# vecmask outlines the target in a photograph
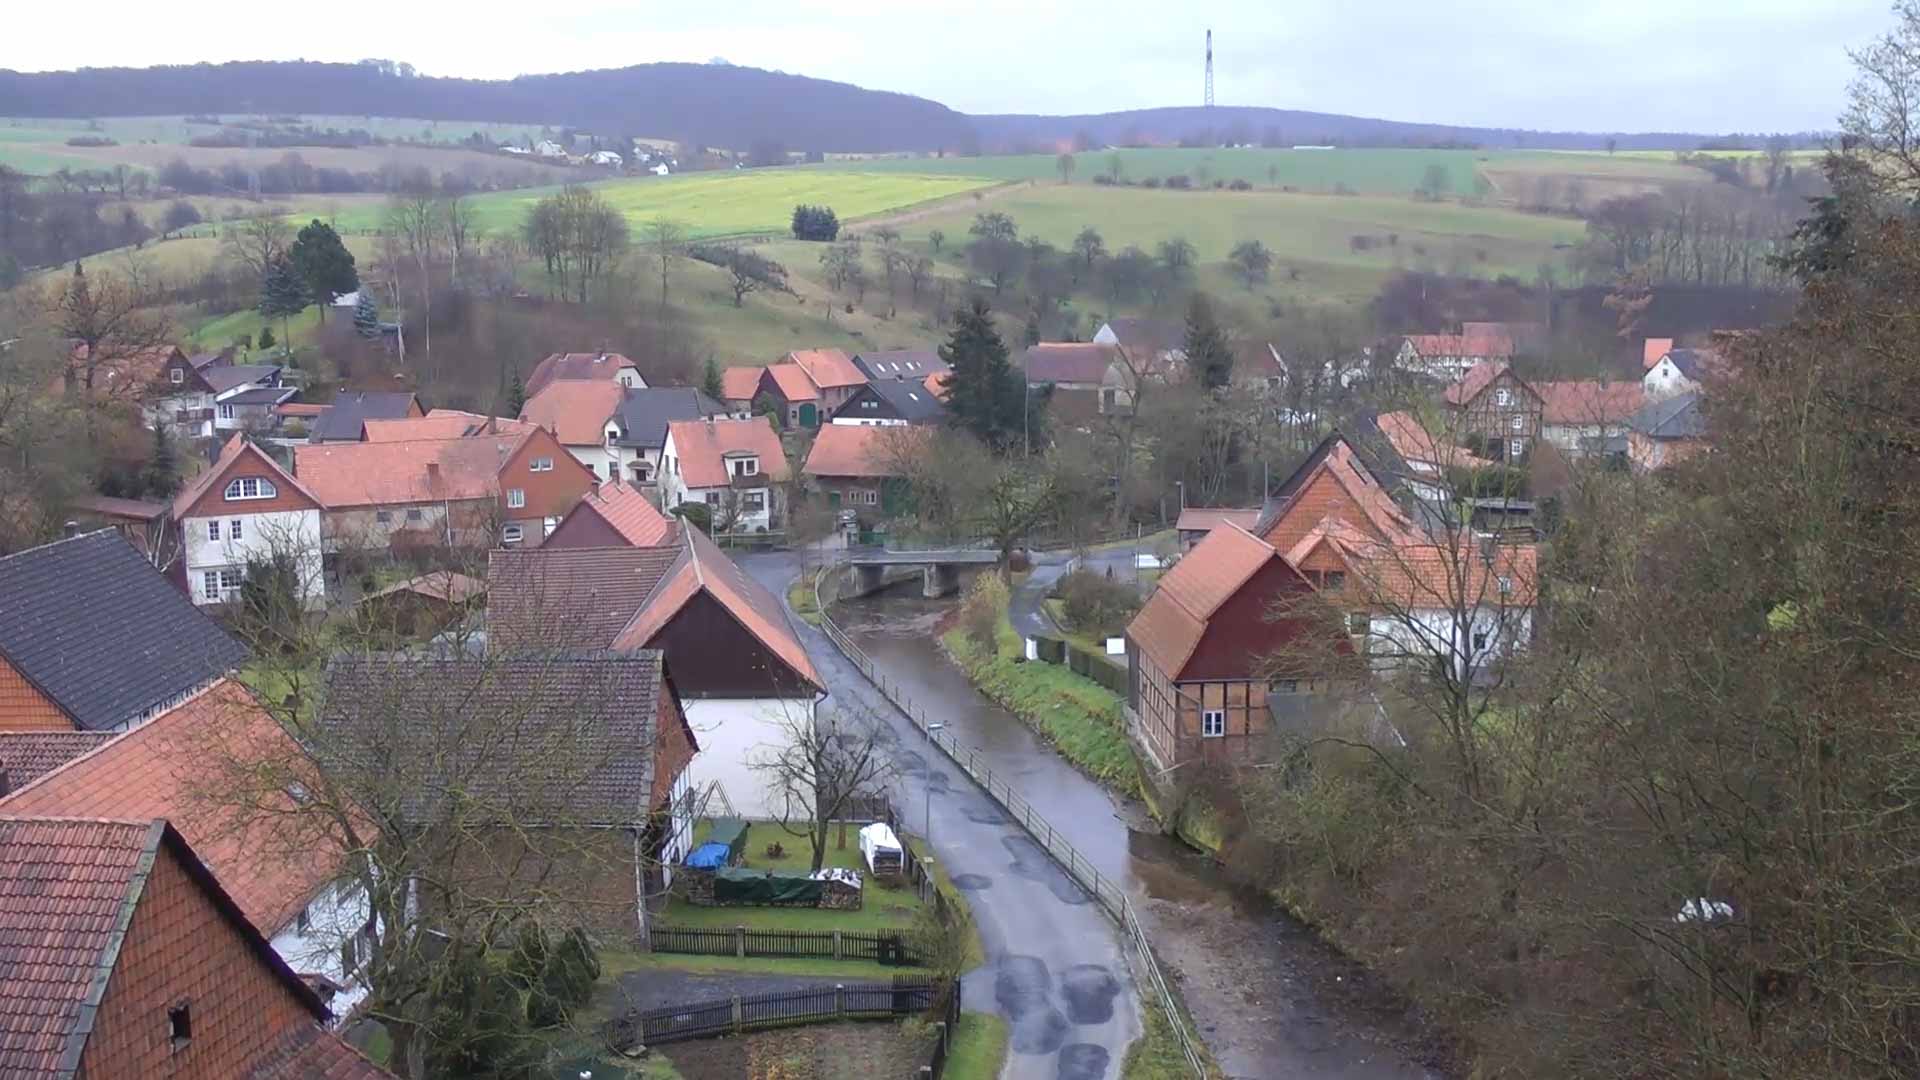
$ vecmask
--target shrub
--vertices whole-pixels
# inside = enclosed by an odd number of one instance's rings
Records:
[[[1157,177],[1147,177],[1140,182],[1142,187],[1158,189],[1161,185],[1161,180]]]
[[[960,624],[970,644],[983,654],[990,655],[996,650],[996,633],[1009,599],[1008,586],[998,573],[987,572],[981,574],[970,588],[961,608]]]
[[[1090,570],[1078,569],[1062,578],[1058,590],[1063,603],[1063,614],[1071,629],[1101,637],[1114,636],[1140,607],[1140,598],[1133,588]]]
[[[1236,191],[1247,191],[1252,189],[1252,185],[1248,180],[1240,178],[1236,178],[1228,185],[1231,190]]]
[[[1092,181],[1097,186],[1110,186],[1114,185],[1115,181],[1113,177],[1107,174],[1095,174]]]
[[[1186,190],[1192,187],[1192,179],[1184,174],[1176,174],[1166,178],[1165,186],[1170,189]]]

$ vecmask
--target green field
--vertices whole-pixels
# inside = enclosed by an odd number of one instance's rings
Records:
[[[831,205],[844,222],[884,213],[990,186],[992,180],[957,176],[781,169],[696,173],[679,176],[620,179],[590,185],[637,226],[661,217],[683,222],[695,238],[781,233],[788,231],[793,206],[803,203]],[[529,209],[540,199],[558,190],[550,187],[477,195],[472,201],[483,229],[510,230],[518,227]],[[337,227],[354,230],[378,228],[383,210],[374,206],[344,210]]]

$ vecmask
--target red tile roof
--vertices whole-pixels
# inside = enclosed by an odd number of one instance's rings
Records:
[[[1531,384],[1542,400],[1542,422],[1546,424],[1572,426],[1603,424],[1623,424],[1645,404],[1644,385],[1638,381],[1563,381],[1559,382],[1539,382]]]
[[[768,366],[765,370],[781,396],[791,403],[819,400],[819,390],[805,370],[795,363],[781,363]]]
[[[1029,347],[1024,354],[1024,367],[1028,383],[1042,383],[1101,384],[1111,363],[1118,355],[1118,350],[1105,344],[1076,343],[1041,343]]]
[[[610,647],[686,555],[684,542],[655,547],[496,549],[489,554],[488,632],[503,641],[536,642],[542,647],[605,648]]]
[[[728,401],[750,401],[756,394],[762,375],[766,370],[766,366],[738,366],[724,368],[721,373],[723,396]]]
[[[297,763],[301,751],[274,719],[237,683],[224,679],[206,691],[0,799],[0,814],[145,820],[167,817],[219,878],[224,889],[263,935],[272,936],[302,909],[322,885],[334,878],[344,856],[327,857],[317,836],[288,836],[288,830],[306,827],[297,814],[273,819],[241,810],[242,798],[226,798],[213,789],[251,762]],[[277,794],[290,809],[292,797]]]
[[[1449,357],[1499,359],[1511,357],[1516,350],[1511,335],[1501,332],[1491,332],[1471,335],[1465,334],[1452,335],[1436,334],[1409,335],[1405,338],[1420,356],[1427,358]]]
[[[641,490],[616,479],[607,481],[588,493],[571,513],[594,513],[607,523],[630,545],[636,547],[654,547],[674,542],[675,523],[656,509]]]
[[[668,439],[675,451],[682,481],[689,489],[727,487],[730,481],[725,458],[736,455],[756,455],[759,459],[758,470],[770,482],[786,481],[789,475],[785,454],[778,435],[766,416],[757,416],[749,420],[713,419],[674,421],[668,425]]]
[[[1170,569],[1128,627],[1127,634],[1170,677],[1177,677],[1205,634],[1209,618],[1267,563],[1281,556],[1272,547],[1237,524],[1229,523],[1212,530]]]
[[[334,508],[471,500],[496,497],[500,469],[532,431],[520,434],[376,443],[330,443],[295,447],[295,474],[325,507]],[[437,466],[437,475],[428,466]]]
[[[519,434],[530,425],[522,421],[457,410],[435,409],[424,417],[387,419],[370,418],[364,421],[365,442],[391,442]]]
[[[900,475],[896,463],[904,449],[901,441],[924,439],[924,429],[902,426],[874,426],[829,424],[819,429],[802,470],[805,475],[824,477],[856,477],[879,478]]]
[[[928,375],[922,383],[939,401],[944,402],[948,399],[950,392],[948,384],[950,374],[943,372]]]
[[[620,408],[626,389],[616,381],[554,381],[527,401],[521,412],[521,418],[554,432],[561,443],[570,446],[598,446],[604,444],[607,421]]]
[[[216,461],[183,487],[172,501],[172,511],[175,519],[184,518],[212,485],[226,477],[229,467],[244,457],[250,460],[277,485],[283,484],[317,504],[323,500],[298,479],[285,471],[270,455],[248,441],[244,434],[235,434],[227,442]]]
[[[608,352],[554,353],[540,361],[529,375],[524,385],[525,391],[530,397],[536,395],[555,381],[595,380],[615,380],[622,369],[638,369],[633,361],[621,354]]]
[[[698,528],[688,524],[682,528],[685,557],[679,560],[612,645],[617,650],[644,648],[694,596],[704,591],[721,604],[750,634],[810,685],[824,689],[824,684],[789,619],[780,599],[743,571]]]
[[[1396,454],[1409,463],[1426,463],[1442,467],[1484,467],[1493,463],[1442,437],[1433,434],[1410,412],[1399,411],[1377,415],[1376,424]]]
[[[464,604],[485,594],[487,590],[487,581],[453,571],[434,571],[401,581],[367,594],[361,598],[362,602],[380,597],[407,593],[452,604]]]
[[[390,1080],[391,1075],[341,1038],[314,1025],[297,1025],[289,1030],[258,1064],[246,1074],[244,1080]]]
[[[41,731],[0,732],[0,798],[118,736],[112,732],[71,731]]]
[[[789,353],[788,360],[802,368],[817,388],[830,389],[862,385],[868,381],[846,353],[839,349],[829,349],[801,350]]]
[[[1447,387],[1443,396],[1446,403],[1458,406],[1468,405],[1504,373],[1510,371],[1510,365],[1503,361],[1483,361],[1472,366],[1463,376],[1460,381]]]
[[[1643,370],[1650,370],[1658,364],[1674,347],[1674,338],[1646,338],[1643,344],[1643,353],[1642,358]]]
[[[1444,542],[1411,536],[1386,544],[1358,534],[1336,522],[1324,523],[1289,552],[1289,561],[1301,560],[1323,541],[1331,541],[1351,570],[1347,590],[1371,600],[1377,607],[1398,612],[1486,607],[1531,608],[1535,603],[1538,580],[1537,549],[1532,545],[1500,545],[1493,549],[1490,565],[1477,538],[1468,535]]]

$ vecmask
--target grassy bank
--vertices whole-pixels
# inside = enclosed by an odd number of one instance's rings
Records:
[[[993,1014],[967,1012],[962,1014],[950,1047],[944,1075],[949,1080],[994,1080],[999,1076],[1007,1055],[1009,1035],[1005,1020]]]
[[[990,651],[980,649],[960,628],[944,634],[941,642],[977,688],[1019,717],[1054,745],[1067,760],[1092,777],[1131,796],[1142,786],[1138,766],[1123,726],[1120,698],[1098,684],[1076,675],[1064,666],[1022,660],[1022,641],[1002,614],[996,636],[996,647]]]

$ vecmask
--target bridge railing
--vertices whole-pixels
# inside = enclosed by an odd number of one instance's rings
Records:
[[[962,746],[947,730],[933,730],[925,712],[917,706],[905,689],[888,678],[832,618],[831,607],[838,597],[823,597],[821,587],[829,572],[838,568],[838,562],[822,566],[814,578],[814,597],[821,628],[839,651],[954,764],[962,769],[1084,889],[1117,924],[1137,957],[1140,973],[1159,1004],[1194,1076],[1205,1080],[1209,1075],[1205,1058],[1187,1024],[1156,957],[1148,935],[1122,883],[1104,875],[1041,815],[1012,785],[989,769],[972,748]]]

